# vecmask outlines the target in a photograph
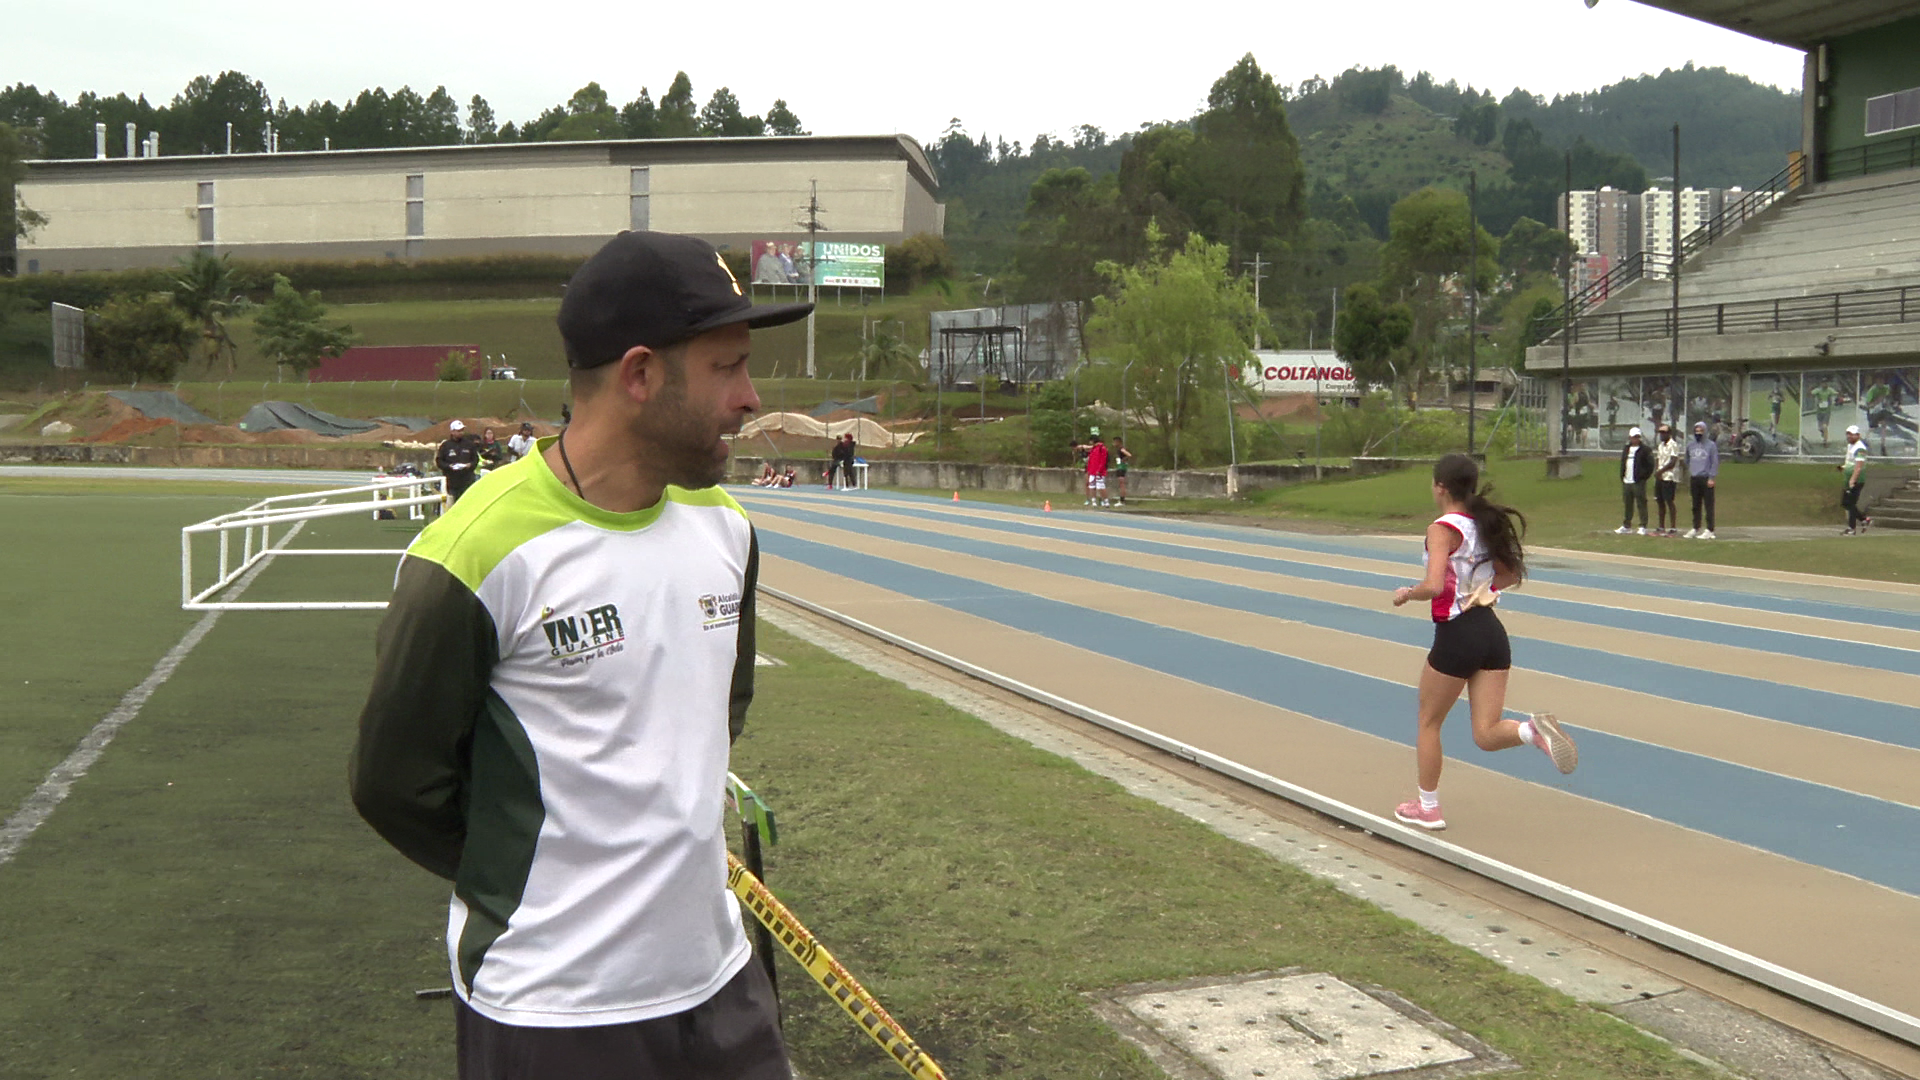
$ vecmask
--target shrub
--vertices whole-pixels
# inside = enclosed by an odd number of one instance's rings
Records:
[[[449,352],[437,366],[436,370],[437,378],[441,381],[467,381],[473,378],[472,366],[473,359],[463,351],[454,350]]]
[[[198,338],[198,329],[169,293],[156,292],[139,297],[124,297],[108,301],[92,313],[86,335],[87,364],[90,369],[132,380],[169,381],[187,360]]]

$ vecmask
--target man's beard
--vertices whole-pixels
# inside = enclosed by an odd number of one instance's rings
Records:
[[[726,459],[714,457],[714,448],[721,435],[712,419],[689,407],[684,379],[670,379],[661,397],[648,404],[644,420],[646,441],[650,444],[662,479],[668,484],[689,489],[712,487],[722,482],[726,471]]]

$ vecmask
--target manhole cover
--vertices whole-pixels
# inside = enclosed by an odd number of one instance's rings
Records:
[[[1509,1069],[1513,1064],[1477,1041],[1392,995],[1362,990],[1325,974],[1267,974],[1233,979],[1120,988],[1102,996],[1101,1014],[1175,1076],[1278,1080],[1345,1080],[1395,1072],[1430,1078]]]

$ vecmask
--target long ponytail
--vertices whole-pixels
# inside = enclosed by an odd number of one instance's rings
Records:
[[[1491,483],[1481,486],[1478,463],[1465,454],[1454,453],[1445,456],[1435,465],[1433,479],[1455,501],[1461,503],[1476,525],[1479,536],[1496,568],[1504,568],[1520,578],[1525,578],[1525,556],[1522,542],[1527,526],[1526,519],[1517,509],[1492,502],[1494,489]]]

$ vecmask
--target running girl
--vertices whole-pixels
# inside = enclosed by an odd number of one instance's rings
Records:
[[[1393,603],[1397,607],[1412,601],[1430,601],[1436,636],[1419,684],[1417,750],[1418,797],[1396,807],[1395,816],[1403,822],[1433,830],[1446,828],[1437,793],[1443,762],[1441,727],[1463,690],[1468,694],[1474,741],[1482,750],[1495,751],[1530,744],[1545,752],[1562,774],[1571,773],[1577,765],[1577,748],[1550,714],[1536,714],[1526,721],[1505,720],[1503,713],[1511,659],[1508,636],[1493,609],[1500,590],[1517,585],[1525,576],[1522,542],[1526,520],[1516,509],[1491,503],[1492,486],[1479,487],[1479,467],[1469,456],[1449,453],[1435,466],[1432,496],[1441,514],[1426,531],[1426,574],[1419,584],[1395,589]]]

